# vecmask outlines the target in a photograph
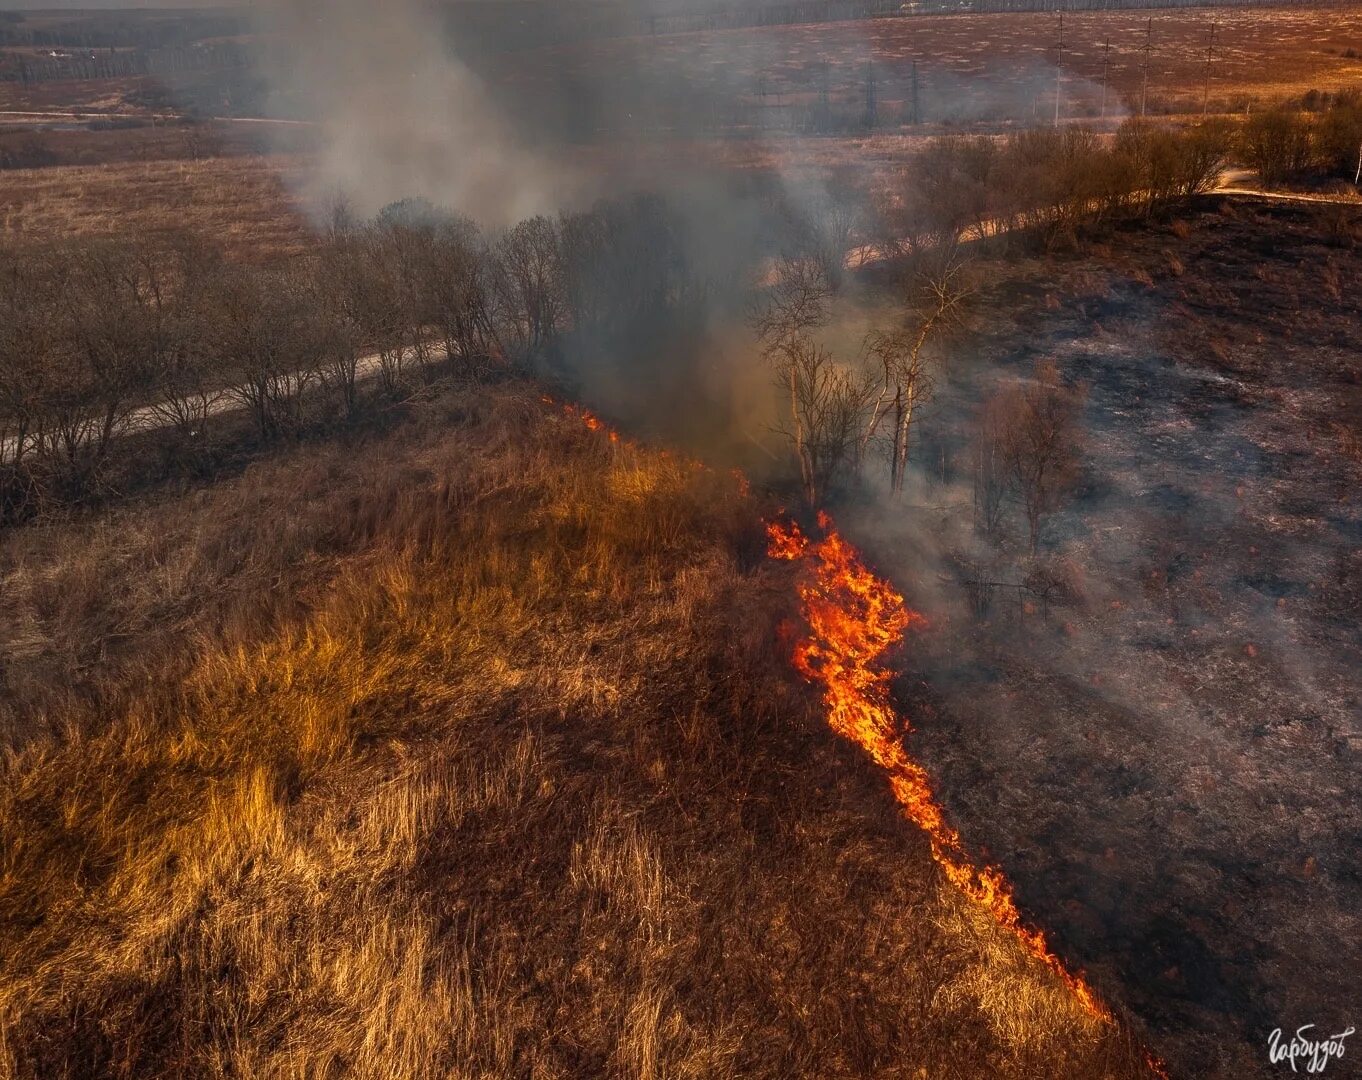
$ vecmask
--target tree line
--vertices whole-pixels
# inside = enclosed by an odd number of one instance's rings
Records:
[[[1315,105],[1314,109],[1283,105],[1252,114],[1245,122],[1239,138],[1240,157],[1258,173],[1265,184],[1270,186],[1315,174],[1342,178],[1356,185],[1362,180],[1362,94],[1340,94],[1323,103],[1317,96],[1307,98],[1306,105]]]
[[[827,205],[814,211],[797,247],[782,254],[770,285],[749,316],[781,401],[777,430],[788,445],[806,502],[813,506],[877,468],[894,496],[904,491],[919,422],[946,370],[950,338],[967,324],[975,288],[970,255],[980,247],[1074,241],[1079,226],[1146,215],[1212,188],[1234,143],[1234,130],[1219,121],[1177,131],[1131,121],[1112,139],[1078,127],[1024,131],[1002,138],[959,136],[934,139],[906,168],[898,183],[868,208],[830,188]],[[1043,362],[1028,377],[1005,380],[980,404],[969,437],[976,529],[996,539],[1010,506],[1019,507],[1032,554],[1038,550],[1046,520],[1061,504],[1078,477],[1085,387],[1068,381],[1053,363]],[[897,315],[889,325],[870,328],[855,353],[834,351],[825,335],[850,250],[896,258],[901,280]],[[857,250],[854,238],[872,238]]]
[[[46,493],[75,498],[104,484],[113,443],[121,433],[155,431],[178,455],[201,445],[218,412],[243,412],[260,442],[286,438],[316,423],[353,420],[374,400],[402,399],[436,373],[469,376],[508,366],[561,370],[570,356],[617,358],[622,380],[639,364],[698,352],[720,305],[732,315],[737,297],[760,293],[754,326],[781,388],[782,429],[811,503],[883,448],[891,488],[902,489],[918,412],[931,395],[935,352],[960,322],[971,286],[958,256],[962,239],[1011,244],[1022,233],[1052,244],[1086,220],[1142,212],[1207,187],[1220,169],[1226,141],[1219,125],[1172,133],[1132,123],[1113,142],[1076,128],[1020,133],[1003,139],[949,138],[934,141],[907,169],[892,200],[872,200],[853,185],[834,183],[795,198],[775,183],[745,213],[764,222],[757,246],[716,265],[713,237],[696,244],[693,215],[655,194],[608,200],[584,211],[535,217],[494,233],[418,199],[395,203],[367,221],[336,205],[313,250],[278,266],[234,264],[209,240],[184,234],[116,241],[72,241],[44,251],[0,252],[0,464],[10,513]],[[901,321],[868,336],[858,357],[832,356],[817,340],[830,298],[857,257],[872,249],[904,259],[910,270]],[[774,285],[754,287],[763,251],[777,257]]]
[[[1082,126],[1030,129],[1000,137],[959,135],[934,138],[905,168],[901,181],[879,198],[876,210],[877,243],[884,255],[900,255],[962,239],[1000,244],[1020,236],[1040,236],[1047,245],[1073,240],[1078,225],[1144,216],[1213,188],[1235,143],[1232,126],[1215,120],[1178,130],[1130,119],[1112,139]]]
[[[388,401],[410,393],[437,372],[471,376],[495,367],[559,363],[567,344],[618,351],[686,320],[705,292],[700,277],[683,252],[681,220],[660,198],[640,195],[553,218],[538,216],[491,235],[470,220],[416,199],[397,203],[364,222],[337,205],[314,250],[279,265],[253,266],[230,262],[210,239],[182,234],[106,241],[77,240],[40,251],[0,251],[0,464],[10,510],[47,492],[75,498],[101,486],[118,435],[156,430],[183,451],[197,445],[217,412],[244,410],[259,441],[283,439],[314,423],[353,419],[375,395]]]

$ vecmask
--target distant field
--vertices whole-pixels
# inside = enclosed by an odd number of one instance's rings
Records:
[[[917,60],[921,114],[929,122],[1030,118],[1053,110],[1058,19],[1053,13],[915,17],[606,40],[540,50],[533,65],[521,58],[500,78],[528,100],[551,100],[556,89],[584,84],[625,89],[644,83],[674,88],[693,83],[727,95],[746,95],[778,118],[781,110],[813,101],[823,92],[825,64],[831,100],[851,103],[863,96],[867,61],[873,61],[881,124],[907,119],[911,108],[913,62]],[[1202,110],[1211,20],[1217,25],[1210,84],[1212,109],[1242,111],[1247,101],[1302,95],[1313,89],[1333,91],[1362,85],[1362,8],[1082,12],[1064,15],[1063,108],[1070,116],[1099,114],[1105,42],[1109,41],[1109,109],[1119,110],[1118,100],[1139,103],[1146,29],[1152,23],[1149,81],[1149,109],[1162,113]]]
[[[487,58],[481,66],[497,98],[526,125],[526,139],[541,148],[561,139],[555,157],[599,178],[600,192],[657,186],[696,174],[845,172],[860,186],[886,186],[927,136],[948,130],[998,130],[1047,118],[1054,112],[1056,17],[1050,14],[969,15],[904,18],[599,40]],[[305,240],[304,215],[289,193],[309,169],[312,130],[227,122],[193,126],[171,122],[126,129],[90,130],[88,122],[110,111],[147,118],[164,96],[151,79],[134,78],[0,85],[0,239],[11,243],[133,230],[202,227],[225,239],[233,256],[267,259],[297,250]],[[1109,125],[1140,100],[1146,26],[1152,26],[1148,102],[1151,113],[1175,118],[1201,112],[1211,18],[1217,26],[1210,82],[1210,109],[1240,114],[1256,102],[1362,87],[1362,7],[1325,9],[1126,11],[1073,13],[1065,16],[1061,112],[1069,119],[1095,121],[1102,110],[1103,44],[1109,40],[1107,114]],[[811,139],[799,136],[825,100],[839,118]],[[877,129],[862,129],[868,72],[874,83]],[[29,110],[78,113],[41,128],[21,115]],[[921,126],[904,126],[913,113],[914,60]]]
[[[103,237],[190,228],[220,241],[232,257],[262,259],[294,253],[305,243],[305,221],[289,193],[288,182],[303,168],[297,158],[244,156],[192,161],[154,160],[98,165],[0,171],[0,243],[42,243],[79,236]]]

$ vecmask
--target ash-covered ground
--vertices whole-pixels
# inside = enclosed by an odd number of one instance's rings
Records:
[[[1171,225],[1120,232],[1080,254],[991,268],[977,333],[956,352],[953,372],[923,429],[923,484],[906,506],[863,511],[856,528],[874,559],[929,611],[933,627],[910,641],[898,692],[917,733],[910,740],[963,834],[1013,877],[1022,906],[1106,995],[1142,1016],[1175,1077],[1277,1076],[1267,1057],[1270,1032],[1314,1023],[1318,1036],[1362,1025],[1362,867],[1362,499],[1362,257],[1339,210],[1211,200]],[[1068,588],[1047,605],[1032,594],[998,587],[986,617],[968,611],[950,577],[968,533],[968,483],[959,446],[946,441],[991,382],[1045,357],[1089,384],[1084,475],[1069,508],[1050,519],[1042,561]],[[1020,581],[1029,564],[1019,535],[1011,551],[990,552],[989,578]],[[1346,1057],[1330,1070],[1348,1076],[1355,1065]]]

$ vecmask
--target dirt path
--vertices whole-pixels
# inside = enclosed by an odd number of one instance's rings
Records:
[[[248,407],[242,387],[226,387],[205,393],[201,399],[182,398],[175,401],[140,406],[127,413],[118,423],[114,433],[115,437],[124,437],[174,427],[178,417],[196,413],[203,421],[242,410]],[[377,374],[381,366],[381,355],[375,352],[357,359],[355,376],[357,381],[367,381]],[[12,461],[17,441],[15,436],[0,437],[0,462]],[[25,455],[52,452],[53,448],[30,436],[24,448]],[[291,391],[310,378],[310,373],[296,372],[283,378]],[[407,349],[402,356],[403,363],[416,358],[415,350]]]
[[[1355,206],[1362,205],[1362,193],[1356,192],[1337,195],[1289,193],[1266,190],[1253,182],[1258,180],[1257,174],[1245,168],[1235,167],[1225,169],[1221,174],[1213,193],[1253,197],[1269,201],[1330,204]]]

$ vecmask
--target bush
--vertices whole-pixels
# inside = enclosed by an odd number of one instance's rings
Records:
[[[1311,124],[1300,112],[1284,107],[1278,107],[1252,115],[1241,132],[1239,146],[1246,163],[1258,173],[1264,185],[1273,186],[1306,172],[1313,164],[1313,144]]]
[[[1318,156],[1324,168],[1333,175],[1340,176],[1356,183],[1362,160],[1362,98],[1350,97],[1337,100],[1324,115],[1317,131]]]

